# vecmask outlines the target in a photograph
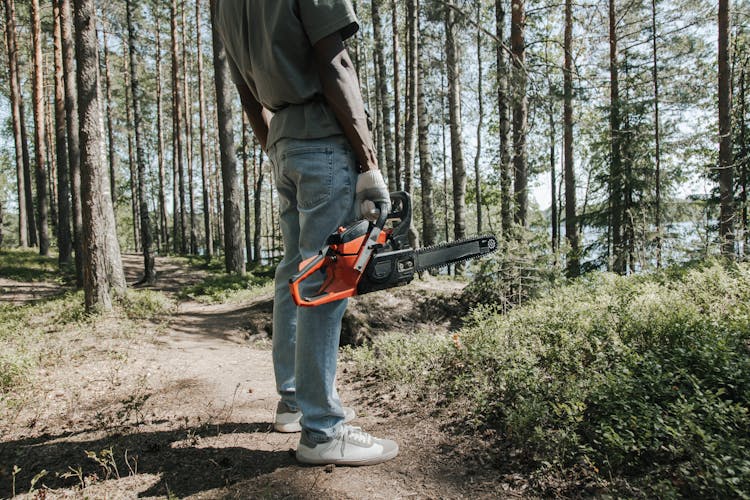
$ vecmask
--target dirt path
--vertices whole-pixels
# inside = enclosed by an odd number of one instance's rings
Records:
[[[272,432],[270,424],[276,403],[269,341],[247,339],[246,324],[254,303],[208,305],[189,301],[181,303],[167,324],[151,324],[136,336],[90,341],[85,355],[53,371],[39,373],[36,399],[16,414],[0,445],[0,497],[12,496],[12,466],[22,467],[15,477],[15,492],[32,495],[31,478],[43,470],[47,472],[34,486],[47,485],[46,498],[162,498],[166,497],[223,498],[492,498],[514,496],[510,484],[504,486],[467,446],[446,434],[439,423],[417,407],[407,410],[389,396],[374,395],[372,387],[347,385],[346,366],[340,365],[341,397],[360,413],[356,423],[374,434],[397,439],[402,451],[396,460],[377,466],[362,468],[301,466],[292,457],[299,436]],[[163,273],[160,287],[172,292],[197,277],[178,262],[159,262]],[[125,256],[129,282],[137,280],[138,258]]]

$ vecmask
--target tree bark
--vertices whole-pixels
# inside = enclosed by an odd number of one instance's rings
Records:
[[[173,115],[173,133],[175,166],[176,170],[177,188],[179,192],[179,232],[175,234],[175,240],[176,250],[183,254],[187,254],[187,216],[185,206],[185,188],[182,135],[182,126],[183,122],[182,111],[184,109],[183,98],[179,79],[180,57],[177,35],[177,0],[172,0],[171,13],[171,34],[172,68]],[[175,221],[178,216],[175,212]]]
[[[112,298],[125,292],[125,283],[108,182],[104,161],[99,96],[98,45],[96,33],[96,20],[93,0],[75,0],[76,51],[77,57],[77,79],[81,149],[81,185],[83,214],[84,282],[85,305],[87,311],[108,311],[112,309]]]
[[[72,256],[71,209],[67,141],[67,126],[65,104],[65,92],[62,41],[62,34],[60,12],[60,0],[53,0],[54,28],[55,89],[55,120],[56,142],[57,170],[58,202],[58,261],[60,265],[70,264]]]
[[[652,0],[652,22],[651,26],[652,30],[652,71],[654,95],[654,130],[655,152],[655,214],[654,212],[655,222],[656,264],[657,268],[661,268],[662,260],[661,214],[661,147],[659,106],[660,100],[660,91],[658,79],[657,50],[656,0]]]
[[[565,225],[566,237],[569,247],[566,264],[567,277],[577,277],[580,272],[580,256],[579,229],[576,211],[576,188],[573,151],[573,106],[572,102],[573,94],[572,43],[572,0],[566,0],[565,8],[564,55],[564,80],[563,84],[564,102],[564,170],[563,174],[565,187]]]
[[[242,117],[242,149],[243,169],[244,221],[245,257],[246,265],[251,266],[253,261],[250,200],[251,187],[250,168],[249,156],[252,155],[254,161],[255,156],[255,140],[252,141],[252,146],[250,146],[247,118],[243,112]]]
[[[613,263],[612,270],[620,274],[624,274],[626,269],[626,262],[624,254],[622,221],[623,213],[622,159],[621,128],[619,86],[616,18],[615,0],[609,0],[609,32],[610,54],[610,124],[611,146],[610,185],[611,227],[613,254]]]
[[[451,148],[454,215],[454,239],[466,238],[466,208],[465,204],[466,182],[466,171],[464,161],[462,138],[462,131],[460,79],[460,59],[456,40],[458,28],[453,8],[453,1],[449,0],[445,9],[446,41],[446,59],[449,95],[450,138]],[[460,266],[456,265],[456,272],[460,272]]]
[[[83,269],[83,214],[81,186],[80,149],[80,135],[78,101],[76,77],[75,51],[70,0],[60,0],[61,4],[60,8],[65,88],[65,101],[67,124],[68,153],[73,219],[73,241],[75,252],[76,286],[80,289],[84,286]]]
[[[25,124],[24,110],[18,69],[15,23],[15,7],[14,0],[4,0],[6,25],[5,34],[5,40],[8,58],[8,76],[10,91],[12,119],[14,136],[16,168],[17,190],[19,214],[19,245],[24,248],[29,246],[30,241],[29,236],[31,232],[29,218],[33,219],[33,207],[29,212],[29,201],[27,197],[26,185],[30,183],[27,173],[30,169],[28,148]]]
[[[512,0],[511,27],[511,49],[513,56],[514,77],[513,132],[513,157],[515,208],[514,221],[524,227],[528,227],[528,171],[527,148],[528,112],[527,83],[527,76],[525,64],[525,21],[524,0]]]
[[[206,258],[210,261],[214,255],[212,228],[209,186],[208,158],[205,127],[206,113],[205,92],[203,78],[203,62],[201,28],[201,17],[200,0],[196,0],[196,39],[198,63],[199,109],[200,128],[200,148],[203,204],[204,227],[206,246]]]
[[[482,214],[482,197],[481,188],[480,165],[482,150],[482,133],[484,122],[483,85],[482,37],[481,22],[482,6],[483,2],[479,1],[477,5],[477,28],[476,33],[477,55],[477,66],[478,74],[477,85],[478,93],[477,97],[478,105],[478,115],[476,133],[476,152],[474,160],[475,187],[476,205],[477,231],[481,234],[483,225]]]
[[[156,20],[156,51],[155,55],[156,65],[156,73],[157,83],[156,87],[157,97],[157,150],[159,178],[159,190],[158,194],[159,202],[159,214],[162,248],[164,252],[168,252],[170,247],[168,220],[168,210],[165,191],[166,181],[163,128],[162,73],[160,16],[158,12],[154,10],[153,15]]]
[[[46,152],[44,94],[43,87],[44,83],[42,65],[43,65],[42,56],[41,27],[39,0],[31,0],[33,55],[33,90],[35,137],[36,178],[37,196],[37,208],[39,220],[38,230],[39,240],[39,254],[48,257],[50,244],[48,230],[48,218],[49,200],[47,192]]]
[[[390,191],[396,191],[397,187],[394,160],[394,149],[393,136],[391,128],[391,110],[388,97],[387,69],[385,64],[384,45],[381,22],[380,9],[382,0],[371,0],[371,12],[372,16],[375,58],[377,68],[376,77],[380,99],[379,121],[378,126],[382,131],[385,159],[385,164],[379,164],[380,169],[387,180]]]
[[[137,41],[134,19],[132,0],[127,0],[126,3],[130,68],[130,76],[131,94],[133,102],[133,125],[135,137],[137,173],[137,190],[140,219],[140,235],[144,264],[144,274],[142,282],[150,284],[156,282],[155,260],[153,252],[153,240],[146,191],[146,164],[142,133],[140,102],[140,86],[138,74],[138,60],[136,51]]]
[[[719,234],[721,241],[721,254],[729,258],[734,258],[734,216],[734,189],[733,180],[734,168],[732,159],[731,88],[731,75],[729,65],[730,27],[730,5],[729,0],[719,0],[718,19],[718,98],[719,120],[719,180],[720,202]]]
[[[398,4],[395,0],[391,0],[392,53],[393,87],[394,111],[394,129],[395,163],[392,175],[395,185],[395,191],[401,191],[403,184],[402,178],[403,158],[403,147],[401,141],[401,88],[399,62],[400,55],[399,42],[398,17]]]
[[[505,16],[504,0],[495,0],[496,36],[498,41],[496,42],[498,105],[499,125],[498,129],[499,139],[499,161],[501,196],[501,220],[504,237],[508,239],[512,225],[511,195],[510,154],[509,144],[510,138],[508,80],[509,73],[506,54],[502,46],[504,42]]]
[[[124,77],[125,89],[124,93],[126,118],[126,129],[128,148],[128,158],[129,176],[131,196],[131,209],[133,224],[133,237],[134,249],[137,254],[141,251],[140,240],[140,209],[138,201],[138,187],[137,170],[134,146],[134,138],[132,108],[132,101],[133,99],[130,82],[131,77],[130,62],[129,58],[125,57]]]
[[[429,132],[430,122],[427,110],[423,88],[424,62],[424,51],[418,49],[417,54],[418,69],[417,74],[417,100],[418,130],[420,165],[421,197],[422,223],[422,241],[425,246],[434,245],[437,241],[437,231],[435,221],[433,187],[433,168],[429,140]],[[416,29],[419,33],[419,15],[418,10],[415,16]]]
[[[253,160],[254,193],[253,194],[254,203],[253,212],[254,216],[253,243],[254,265],[258,266],[262,263],[262,188],[264,180],[264,174],[262,166],[263,154],[261,148],[258,148],[258,155]]]
[[[414,188],[414,168],[416,148],[417,124],[417,89],[419,77],[418,64],[418,46],[419,42],[417,29],[418,5],[418,0],[407,0],[407,30],[408,36],[407,51],[407,70],[406,119],[404,138],[405,142],[403,171],[404,185],[404,191],[412,193]]]
[[[237,169],[233,137],[233,126],[229,80],[229,70],[223,43],[216,29],[212,29],[213,41],[218,130],[219,135],[224,202],[225,265],[227,273],[238,274],[245,274],[245,264],[242,254],[240,195],[238,183]],[[213,25],[213,6],[217,0],[211,0],[212,11],[212,27]]]
[[[111,71],[109,59],[109,52],[107,40],[107,25],[102,30],[103,37],[104,59],[106,94],[107,128],[108,138],[108,150],[110,189],[113,205],[116,204],[116,183],[117,159],[114,129],[114,112],[113,108]]]
[[[184,101],[185,107],[184,111],[185,115],[185,139],[186,153],[187,183],[189,207],[190,229],[190,253],[194,255],[197,254],[197,236],[195,224],[195,209],[193,179],[194,181],[193,166],[192,101],[188,82],[189,78],[188,65],[188,49],[186,39],[186,34],[188,30],[185,3],[184,1],[181,6],[182,24],[182,36],[183,56],[182,63],[183,71]]]

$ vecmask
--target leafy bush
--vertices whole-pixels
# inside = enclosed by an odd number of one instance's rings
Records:
[[[359,358],[363,372],[408,383],[426,393],[440,391],[477,428],[494,429],[505,462],[512,459],[536,468],[555,466],[573,473],[585,464],[588,474],[602,481],[613,476],[633,488],[627,493],[647,496],[748,497],[750,478],[750,267],[711,263],[683,271],[625,278],[604,273],[582,279],[502,315],[496,305],[474,309],[467,327],[450,339],[422,335],[405,340],[379,339]]]
[[[243,292],[255,292],[269,284],[272,280],[266,273],[260,274],[254,274],[248,273],[243,276],[225,274],[216,276],[210,276],[198,284],[186,287],[178,293],[178,297],[182,299],[190,298],[204,302],[223,302],[227,300],[243,296]]]

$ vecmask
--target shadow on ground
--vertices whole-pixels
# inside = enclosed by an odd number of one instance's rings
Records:
[[[286,451],[267,451],[236,447],[204,447],[200,445],[201,439],[217,436],[263,433],[270,432],[270,423],[229,424],[186,427],[175,430],[138,432],[86,440],[84,432],[61,435],[48,435],[0,443],[0,498],[12,497],[13,465],[22,469],[15,477],[15,494],[25,493],[29,491],[32,478],[44,469],[48,472],[36,485],[37,489],[43,485],[52,489],[80,487],[80,479],[70,472],[80,467],[83,477],[114,478],[137,474],[152,474],[161,476],[159,481],[138,496],[172,496],[183,497],[253,479],[294,463],[294,458]],[[95,452],[102,463],[87,457],[87,452]],[[111,460],[105,450],[111,450]]]

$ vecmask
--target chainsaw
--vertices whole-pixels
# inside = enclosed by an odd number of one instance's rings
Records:
[[[415,249],[410,246],[408,235],[412,218],[411,198],[408,193],[401,191],[390,194],[392,205],[390,213],[381,212],[377,221],[360,220],[331,234],[318,254],[299,263],[299,272],[290,278],[289,285],[294,302],[299,306],[312,307],[355,296],[408,284],[413,280],[415,274],[483,256],[497,249],[497,239],[492,235],[478,236],[428,247]],[[323,283],[318,290],[309,295],[300,291],[306,280],[319,271],[325,275]],[[392,228],[385,228],[386,221],[392,221]]]

